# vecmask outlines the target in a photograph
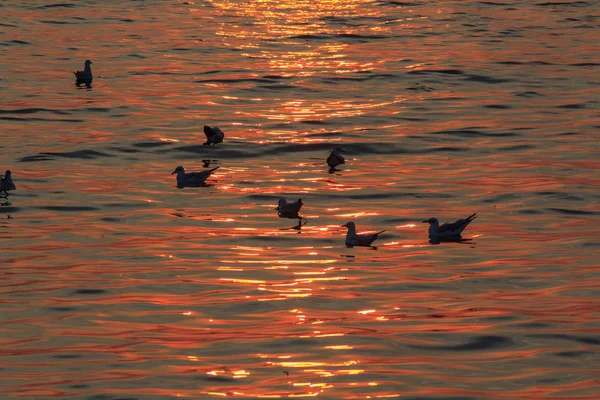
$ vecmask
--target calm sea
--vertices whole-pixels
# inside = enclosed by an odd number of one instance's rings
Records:
[[[142,400],[235,398],[242,399],[314,397],[325,399],[598,399],[600,360],[600,164],[598,160],[600,129],[600,4],[596,1],[392,1],[376,0],[132,1],[68,0],[64,2],[0,0],[0,171],[11,169],[16,188],[0,208],[0,399]],[[478,213],[458,242],[429,243],[425,219],[452,220]],[[386,230],[375,243],[378,249],[344,247],[345,222],[355,221],[359,232]],[[172,172],[179,164],[191,172],[220,166],[204,187],[178,189]],[[302,221],[277,217],[278,199],[303,200]],[[226,134],[224,143],[204,147],[203,125],[219,126]],[[346,164],[329,174],[324,159],[337,145],[345,150]],[[90,58],[94,76],[92,87],[76,87],[74,74]]]

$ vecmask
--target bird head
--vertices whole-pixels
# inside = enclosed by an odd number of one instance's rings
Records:
[[[355,227],[355,223],[351,221],[347,222],[346,224],[342,225],[342,227],[353,228]]]
[[[171,174],[171,175],[176,173],[183,172],[185,171],[183,167],[182,166],[178,166]]]
[[[437,219],[435,218],[430,218],[430,219],[422,221],[424,223],[434,224],[439,223]]]
[[[85,63],[85,65],[89,65],[93,63],[89,60],[86,60]]]
[[[280,208],[282,206],[288,203],[287,202],[286,200],[282,198],[283,199],[279,199],[278,204]]]

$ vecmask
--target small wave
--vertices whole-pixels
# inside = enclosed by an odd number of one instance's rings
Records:
[[[106,222],[119,222],[123,220],[121,218],[107,217],[103,217],[99,220]]]
[[[249,198],[247,199],[265,201],[263,200],[275,201],[275,202],[279,199],[283,197],[283,196],[274,195],[256,194],[251,194],[245,197]]]
[[[578,351],[566,351],[553,353],[553,355],[560,357],[575,358],[585,357],[593,355],[597,353],[591,351],[585,350],[580,350]]]
[[[563,6],[578,7],[586,5],[588,5],[588,2],[582,1],[576,1],[572,2],[547,2],[534,4],[537,6],[543,6],[558,7]]]
[[[574,341],[581,343],[592,345],[600,345],[600,338],[596,337],[591,337],[574,335],[560,334],[531,334],[526,337],[530,337],[542,339],[560,339]]]
[[[140,202],[138,203],[110,203],[102,204],[102,207],[113,208],[135,208],[133,209],[144,208],[149,207],[149,203],[144,202]]]
[[[463,75],[464,73],[463,71],[456,69],[420,69],[418,70],[413,70],[408,72],[408,74],[415,75],[440,74],[451,75]]]
[[[547,208],[547,210],[557,212],[562,214],[575,215],[600,215],[600,212],[590,211],[579,210],[575,210],[559,208]]]
[[[477,3],[486,5],[501,6],[509,6],[513,4],[508,3],[494,2],[490,1],[480,1]]]
[[[498,148],[499,151],[507,151],[505,152],[512,151],[518,151],[527,150],[535,148],[535,146],[526,144],[521,144],[523,145],[516,145]]]
[[[42,152],[37,155],[22,157],[24,158],[19,159],[19,162],[28,162],[47,161],[52,160],[58,158],[66,158],[89,159],[94,159],[102,157],[113,157],[113,155],[108,154],[92,150],[78,150],[80,151],[67,152],[63,153],[53,152]]]
[[[513,80],[511,79],[501,78],[497,78],[481,75],[469,75],[465,80],[469,81],[494,84],[510,82]]]
[[[512,107],[508,105],[496,104],[492,104],[488,105],[485,105],[484,108],[493,109],[511,109]]]
[[[69,115],[69,112],[61,110],[57,110],[42,108],[25,108],[21,109],[5,110],[0,110],[0,114],[31,114],[41,112],[46,112],[54,114],[63,115]]]
[[[31,45],[32,43],[20,40],[11,40],[6,43],[9,43],[21,45]]]
[[[510,193],[507,193],[503,194],[499,194],[483,200],[482,201],[486,203],[495,203],[514,200],[519,198],[519,196]]]
[[[143,148],[151,148],[162,147],[171,145],[172,144],[168,142],[164,142],[160,141],[162,142],[142,142],[134,143],[133,145],[134,147]]]
[[[36,208],[51,211],[94,211],[99,210],[99,209],[95,207],[83,206],[39,206]]]
[[[275,84],[271,85],[258,85],[257,87],[258,89],[275,90],[283,90],[298,89],[299,87],[291,85]],[[303,88],[306,90],[310,90],[313,91],[315,90]]]
[[[59,118],[55,119],[49,118],[38,118],[36,117],[32,118],[10,117],[0,117],[0,120],[17,121],[25,121],[23,122],[32,121],[37,121],[56,122],[81,123],[86,121],[79,119],[69,119]]]
[[[566,104],[557,106],[557,108],[566,109],[582,109],[586,108],[586,105],[582,103],[577,103],[579,104]]]
[[[512,94],[514,95],[512,96],[529,98],[533,97],[544,96],[543,94],[533,91],[527,91],[523,92],[516,92]]]
[[[393,74],[386,73],[378,74],[373,74],[369,71],[359,71],[355,73],[363,76],[343,76],[326,77],[320,78],[321,81],[327,83],[340,83],[350,81],[354,81],[359,82],[380,79],[386,80],[393,79],[397,78],[397,75]]]
[[[203,79],[194,81],[194,83],[243,83],[247,82],[266,83],[274,83],[272,78],[267,79],[263,78],[216,78],[214,79]]]
[[[561,192],[547,191],[549,192],[536,192],[533,194],[541,196],[546,196],[563,200],[574,201],[583,201],[586,199],[585,198]]]
[[[58,355],[53,355],[53,358],[62,359],[74,359],[83,357],[81,355],[73,354],[56,354]]]
[[[78,289],[73,292],[73,294],[82,294],[89,295],[98,294],[102,294],[107,293],[107,291],[103,289]]]
[[[72,8],[77,6],[76,4],[70,3],[57,3],[53,4],[45,5],[37,7],[38,9],[57,8]]]
[[[464,137],[510,137],[519,136],[518,134],[511,132],[500,132],[496,133],[479,131],[480,130],[468,129],[462,129],[458,130],[450,130],[436,131],[431,133],[438,135],[450,135]]]
[[[526,215],[536,215],[543,214],[543,212],[535,209],[525,209],[523,210],[519,210],[515,211],[519,214]]]
[[[81,110],[93,112],[107,112],[111,111],[111,108],[101,107],[87,107],[89,108],[85,108],[81,109]]]
[[[413,7],[420,4],[416,3],[413,3],[397,1],[387,1],[379,3],[393,6],[404,7]]]
[[[52,311],[63,312],[70,312],[79,310],[75,307],[58,306],[56,307],[48,307],[47,309]]]
[[[418,349],[429,350],[454,351],[470,351],[487,350],[495,348],[504,348],[513,344],[512,340],[502,336],[488,335],[471,338],[465,344],[455,345],[408,345],[409,347]]]
[[[72,22],[63,21],[47,20],[42,20],[38,22],[49,24],[61,25],[76,24],[78,23]]]

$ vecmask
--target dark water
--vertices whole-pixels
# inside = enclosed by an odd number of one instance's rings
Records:
[[[0,169],[11,169],[17,189],[0,209],[1,256],[0,397],[8,399],[174,399],[319,397],[325,399],[596,399],[598,391],[600,211],[598,141],[600,6],[594,1],[551,2],[379,1],[135,1],[17,2],[0,2]],[[478,217],[463,234],[464,241],[430,245],[424,219],[452,220],[477,212]],[[178,189],[171,173],[178,164],[192,170],[221,166],[205,187]],[[376,242],[377,250],[345,247],[343,223],[353,219],[361,231],[386,230]],[[296,220],[278,218],[275,208],[280,197],[303,200],[304,226]],[[75,87],[73,71],[81,70],[85,59],[93,60],[93,86]],[[345,148],[347,163],[330,175],[324,162],[331,148]],[[226,136],[223,144],[205,147],[202,125],[220,126]]]

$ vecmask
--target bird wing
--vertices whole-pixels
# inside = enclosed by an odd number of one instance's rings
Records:
[[[194,172],[188,173],[185,174],[186,178],[198,179],[202,179],[204,180],[208,178],[213,172],[219,168],[220,167],[215,167],[215,168],[208,170],[198,172]]]
[[[443,233],[449,231],[453,231],[458,230],[465,227],[467,225],[474,219],[476,218],[476,213],[475,213],[470,216],[464,219],[459,219],[454,222],[451,223],[447,222],[440,226],[438,230],[438,233]]]
[[[212,129],[214,134],[217,135],[219,136],[217,137],[224,137],[224,134],[222,130],[218,127],[213,127]]]

